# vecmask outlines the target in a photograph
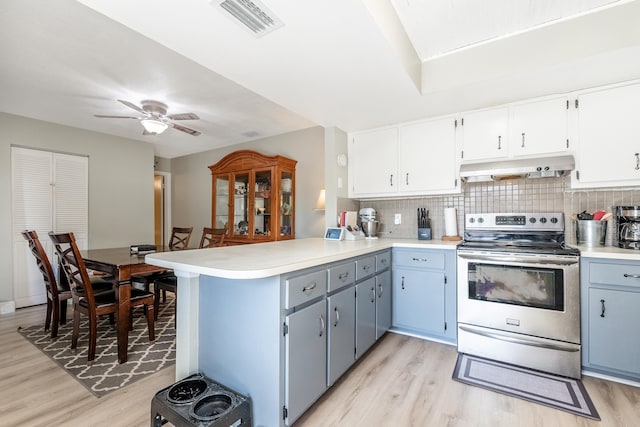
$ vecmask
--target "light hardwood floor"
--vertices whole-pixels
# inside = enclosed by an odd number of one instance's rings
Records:
[[[602,423],[453,381],[451,377],[456,358],[456,347],[389,333],[309,410],[296,422],[295,427],[337,426],[391,426],[395,427],[452,426],[522,427],[545,426],[600,426],[640,426],[640,388],[586,376],[582,379],[602,419]],[[0,426],[149,426],[150,400],[158,390],[174,382],[174,368],[168,368],[111,394],[98,399],[16,332],[17,327],[44,322],[43,306],[17,310],[16,314],[0,315]]]

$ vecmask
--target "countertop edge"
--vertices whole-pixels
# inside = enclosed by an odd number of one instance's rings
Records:
[[[455,250],[458,242],[434,240],[400,239],[386,239],[333,242],[328,242],[320,238],[310,238],[276,242],[229,247],[158,253],[145,255],[145,263],[175,270],[229,279],[257,279],[275,276],[322,265],[387,249],[396,248],[430,249],[439,250]],[[287,249],[304,253],[289,257],[280,252]],[[260,265],[251,269],[252,256],[257,257]],[[237,256],[244,256],[242,263],[238,261]]]

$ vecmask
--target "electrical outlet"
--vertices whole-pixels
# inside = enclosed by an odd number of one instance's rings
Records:
[[[401,224],[401,215],[400,213],[396,213],[394,217],[394,224],[397,225]]]

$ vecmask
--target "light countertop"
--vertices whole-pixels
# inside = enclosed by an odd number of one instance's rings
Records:
[[[596,246],[574,245],[573,246],[579,249],[582,257],[625,260],[640,261],[640,251],[631,249],[626,249],[610,246]]]
[[[395,247],[454,250],[458,242],[452,241],[405,239],[383,239],[348,241],[328,241],[321,238],[305,238],[274,242],[203,249],[148,254],[145,258],[146,263],[176,270],[218,277],[234,279],[249,279],[269,277],[320,265]]]

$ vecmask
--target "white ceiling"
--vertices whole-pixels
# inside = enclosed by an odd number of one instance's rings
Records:
[[[495,0],[491,1],[463,0],[420,1],[416,0],[262,0],[285,25],[261,38],[253,37],[218,6],[219,0],[79,0],[3,0],[0,4],[0,111],[153,143],[159,156],[171,158],[314,126],[334,126],[348,132],[624,80],[640,77],[640,1],[582,0]],[[155,99],[169,104],[169,113],[194,112],[201,120],[179,122],[203,133],[195,137],[170,129],[159,136],[143,136],[140,124],[133,120],[93,118],[94,114],[127,115],[134,112],[115,100],[120,98],[137,104],[144,99]]]

